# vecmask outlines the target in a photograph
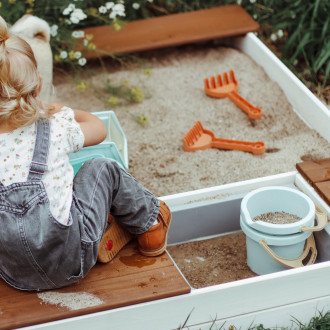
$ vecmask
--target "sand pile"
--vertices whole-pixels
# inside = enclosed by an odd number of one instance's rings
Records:
[[[295,164],[304,160],[329,157],[330,151],[330,144],[307,126],[295,113],[280,86],[269,78],[261,67],[245,54],[235,49],[208,45],[199,45],[153,51],[142,54],[146,61],[143,68],[131,69],[109,69],[107,74],[98,71],[89,78],[89,85],[94,87],[81,92],[77,90],[72,78],[56,77],[57,100],[73,107],[89,111],[111,109],[115,111],[127,137],[129,150],[129,172],[133,175],[156,195],[161,196],[260,177],[295,170]],[[198,119],[205,128],[213,131],[218,138],[253,141],[264,141],[266,145],[266,152],[259,156],[247,152],[212,149],[191,153],[183,150],[182,137],[190,130]],[[204,92],[204,78],[228,71],[234,69],[239,85],[239,93],[253,105],[262,109],[264,115],[258,120],[252,120],[227,98],[217,99],[206,96]],[[112,84],[120,83],[125,78],[131,86],[138,86],[144,94],[144,101],[139,104],[110,107],[100,97],[96,89],[101,90],[108,78]],[[146,115],[149,119],[149,124],[143,127],[132,116]],[[150,75],[145,74],[145,68],[152,70]]]

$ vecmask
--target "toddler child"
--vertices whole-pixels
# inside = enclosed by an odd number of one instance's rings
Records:
[[[69,154],[81,148],[102,142],[107,135],[106,127],[100,119],[90,113],[71,109],[58,103],[44,104],[38,98],[42,84],[42,79],[37,69],[37,64],[30,46],[22,39],[9,33],[6,23],[0,15],[0,275],[7,283],[21,290],[43,290],[63,287],[82,279],[95,264],[98,257],[98,251],[103,251],[99,257],[104,262],[110,261],[132,236],[136,236],[140,252],[147,256],[157,256],[165,251],[171,218],[171,214],[165,203],[160,201],[115,162],[104,158],[95,158],[87,161],[73,179],[73,169],[69,162]],[[107,218],[110,213],[116,219],[108,226]],[[111,246],[111,238],[117,238]]]

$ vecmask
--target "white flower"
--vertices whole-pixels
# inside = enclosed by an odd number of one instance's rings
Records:
[[[281,29],[277,31],[277,36],[280,38],[284,36],[284,33],[282,29]]]
[[[98,9],[99,13],[104,14],[107,12],[107,8],[104,6],[100,6]]]
[[[277,39],[277,38],[276,34],[272,33],[270,37],[270,38],[272,41],[276,41]]]
[[[140,4],[138,3],[133,3],[132,6],[135,10],[138,10],[140,8]]]
[[[153,3],[153,0],[146,0],[150,3]]]
[[[73,9],[75,10],[71,13],[70,17],[70,21],[75,24],[79,23],[82,20],[87,18],[87,16],[81,9],[77,8],[78,9]]]
[[[83,41],[83,45],[86,47],[88,44],[89,43],[87,39],[84,39]]]
[[[82,55],[83,54],[79,51],[76,51],[75,54],[77,59],[80,59]]]
[[[80,58],[78,61],[78,64],[82,66],[84,66],[87,62],[88,61],[84,58]]]
[[[114,4],[114,2],[107,2],[105,5],[108,10],[112,8],[113,8]]]
[[[60,53],[60,57],[63,59],[66,59],[68,55],[69,54],[65,51],[63,51]]]
[[[72,33],[72,37],[77,39],[82,38],[83,38],[85,34],[84,31],[73,31]]]
[[[82,20],[88,17],[87,16],[81,9],[75,9],[71,15],[75,15],[76,16],[81,20]]]
[[[123,4],[119,3],[117,5],[116,3],[113,7],[113,10],[115,10],[119,12],[121,11],[125,11],[125,8]]]
[[[256,3],[256,0],[250,0],[250,2],[251,4]]]
[[[73,16],[70,17],[70,21],[75,24],[78,24],[80,21],[78,17],[73,15]]]
[[[58,26],[56,25],[52,25],[50,28],[50,33],[52,37],[55,37],[57,35],[58,31]]]
[[[120,4],[115,4],[112,8],[112,12],[110,13],[109,18],[113,19],[114,18],[117,16],[125,16],[125,8],[123,4],[119,3]]]
[[[242,3],[242,0],[238,0],[235,2],[239,5],[243,4]]]
[[[68,15],[75,9],[75,5],[73,4],[69,4],[69,6],[63,10],[63,15]]]
[[[69,15],[70,14],[72,10],[68,9],[70,8],[65,8],[63,11],[63,15]]]

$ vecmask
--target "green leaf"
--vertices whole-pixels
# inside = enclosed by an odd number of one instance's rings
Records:
[[[311,34],[310,32],[306,32],[303,36],[301,40],[300,40],[298,45],[296,49],[291,58],[291,59],[295,59],[300,53],[304,52],[304,50],[305,46],[311,42],[313,41],[310,38]]]
[[[320,0],[316,0],[316,2],[314,4],[313,13],[311,19],[311,28],[314,28],[316,24],[316,22],[315,22],[317,17],[319,5],[320,4]]]
[[[324,23],[322,30],[321,36],[321,40],[323,40],[327,35],[328,37],[330,33],[329,29],[330,17],[329,15],[327,19]]]
[[[328,61],[325,69],[325,76],[323,82],[323,86],[326,86],[327,85],[327,81],[330,80],[329,78],[330,72],[330,61]]]
[[[330,39],[321,50],[319,56],[315,58],[315,60],[313,64],[313,68],[316,72],[329,60],[330,62]]]

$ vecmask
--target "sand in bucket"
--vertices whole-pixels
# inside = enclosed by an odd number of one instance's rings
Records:
[[[262,221],[274,224],[285,224],[294,223],[301,220],[302,218],[296,215],[285,212],[281,211],[283,212],[267,212],[253,218],[252,220],[255,221]]]

